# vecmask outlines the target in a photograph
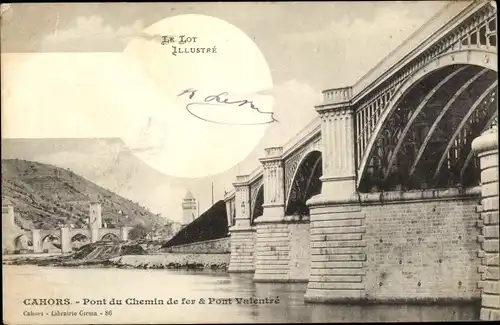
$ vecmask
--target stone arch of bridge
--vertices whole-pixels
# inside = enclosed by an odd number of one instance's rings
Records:
[[[13,246],[15,251],[26,250],[32,248],[32,238],[27,234],[29,233],[22,233],[14,238],[13,241]]]
[[[104,232],[101,236],[100,240],[103,241],[120,241],[120,239],[119,235],[114,232]]]
[[[253,201],[251,204],[252,209],[251,214],[250,224],[254,226],[255,220],[255,219],[262,215],[263,214],[264,194],[264,184],[261,184]]]
[[[59,234],[55,231],[49,231],[41,236],[41,246],[43,250],[54,248],[59,249],[61,248],[61,241],[60,234]],[[49,247],[49,243],[52,244],[53,247]]]
[[[482,48],[467,48],[439,56],[409,77],[399,88],[380,117],[359,166],[357,185],[359,191],[409,189],[471,185],[479,178],[470,147],[472,140],[496,120],[497,66],[497,54],[490,49]]]
[[[91,239],[89,231],[86,231],[82,229],[82,231],[71,232],[71,236],[70,241],[72,249],[76,250],[85,245],[90,243]]]
[[[287,215],[309,216],[309,209],[306,204],[307,200],[313,196],[321,193],[321,182],[320,178],[322,175],[322,155],[321,151],[315,149],[311,149],[304,154],[294,173],[292,182],[286,198],[285,213]]]
[[[83,232],[72,232],[71,235],[71,242],[78,241],[90,241],[90,234],[87,232],[81,231]]]

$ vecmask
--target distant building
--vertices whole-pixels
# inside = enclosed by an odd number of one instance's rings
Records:
[[[188,190],[182,202],[183,215],[182,224],[184,226],[188,225],[198,217],[198,208],[197,201],[194,197],[192,193]]]

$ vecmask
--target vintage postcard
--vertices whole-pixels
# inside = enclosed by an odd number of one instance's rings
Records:
[[[89,3],[18,3],[1,5],[1,99],[3,323],[9,324],[145,324],[370,322],[500,320],[499,250],[497,5],[495,1],[473,1]]]

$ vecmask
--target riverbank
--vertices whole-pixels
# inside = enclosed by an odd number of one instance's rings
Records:
[[[23,254],[2,255],[2,263],[6,265],[30,265],[60,267],[91,268],[100,267],[132,268],[147,269],[168,269],[201,270],[205,269],[225,271],[229,267],[230,253],[213,254],[209,253],[190,253],[172,252],[168,253],[148,252],[139,244],[132,242],[122,242],[118,243],[108,242],[98,242],[85,245],[73,252],[64,254]]]
[[[198,270],[207,269],[226,271],[228,267],[230,259],[230,254],[178,254],[164,253],[166,254],[142,255],[128,255],[114,258],[109,261],[116,267],[150,269],[194,269]]]
[[[58,254],[60,255],[42,256],[37,256],[34,254],[29,254],[29,256],[19,255],[4,255],[2,259],[2,264],[7,265],[31,265],[40,266],[63,267],[82,267],[101,266],[103,267],[112,265],[109,261],[105,259],[93,260],[77,259],[73,259],[71,255],[66,255]]]
[[[93,267],[107,267],[126,268],[149,269],[170,269],[193,270],[201,270],[208,269],[213,270],[226,271],[229,265],[230,254],[176,254],[167,253],[163,254],[139,255],[127,255],[106,259],[74,259],[72,255],[64,255],[38,256],[31,254],[29,256],[17,255],[9,255],[3,256],[2,263],[6,265],[31,265],[61,267],[76,267],[80,268]]]

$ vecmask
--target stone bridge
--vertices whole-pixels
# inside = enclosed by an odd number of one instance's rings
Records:
[[[93,243],[99,241],[127,241],[130,227],[114,228],[102,228],[101,205],[96,202],[90,202],[89,219],[89,228],[78,228],[62,227],[58,229],[33,229],[29,231],[24,230],[15,224],[14,215],[14,207],[8,202],[2,202],[2,244],[4,253],[19,252],[29,252],[38,253],[59,251],[63,253],[71,252],[75,246],[76,247],[89,243]]]
[[[229,272],[254,272],[254,282],[308,282],[305,300],[312,302],[367,301],[418,301],[482,300],[481,320],[500,319],[498,195],[498,143],[497,136],[498,102],[496,3],[483,1],[467,2],[451,2],[354,85],[323,91],[323,102],[316,107],[319,116],[285,145],[266,149],[255,170],[246,175],[237,176],[233,189],[225,196],[231,239],[231,260]]]

